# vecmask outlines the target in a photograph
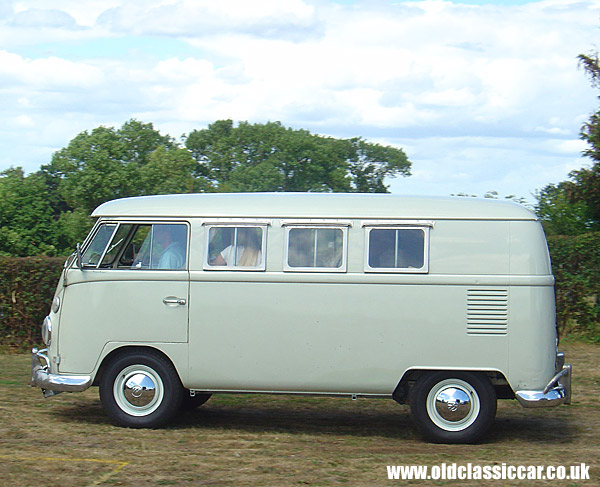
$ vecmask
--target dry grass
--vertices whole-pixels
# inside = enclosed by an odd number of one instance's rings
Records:
[[[26,486],[41,484],[66,487],[100,485],[151,486],[172,485],[193,486],[382,485],[400,483],[387,479],[386,465],[406,464],[435,465],[455,462],[459,464],[570,465],[582,462],[590,465],[591,480],[582,482],[554,481],[553,485],[598,485],[600,481],[600,347],[586,344],[569,344],[563,348],[574,367],[574,393],[573,406],[525,411],[514,401],[500,401],[497,418],[485,441],[478,445],[435,445],[423,443],[411,421],[408,408],[387,400],[357,400],[295,397],[228,395],[214,397],[202,408],[182,415],[168,428],[157,430],[134,430],[113,427],[103,413],[95,387],[81,394],[64,394],[44,400],[38,390],[28,388],[29,357],[21,355],[0,355],[0,476],[3,485]],[[462,484],[456,481],[412,481],[421,485]],[[486,481],[491,485],[515,485],[515,481]],[[552,482],[539,481],[535,485],[548,485]]]

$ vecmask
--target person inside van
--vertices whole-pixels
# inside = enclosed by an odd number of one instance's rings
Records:
[[[259,265],[262,259],[261,246],[261,239],[259,235],[262,231],[260,228],[249,228],[241,227],[237,229],[237,238],[235,242],[222,250],[209,264],[213,266],[230,266],[253,267]]]
[[[154,234],[154,244],[162,249],[158,263],[155,268],[160,269],[170,269],[172,270],[183,269],[185,265],[185,245],[187,234],[187,230],[185,225],[155,225],[153,230]]]

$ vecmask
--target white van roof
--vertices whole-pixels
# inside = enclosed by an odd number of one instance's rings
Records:
[[[109,201],[96,208],[92,214],[93,217],[243,217],[266,218],[381,218],[422,219],[470,219],[493,220],[537,220],[536,215],[521,205],[510,201],[463,197],[441,197],[405,196],[386,194],[298,193],[205,193],[147,196],[126,198]]]

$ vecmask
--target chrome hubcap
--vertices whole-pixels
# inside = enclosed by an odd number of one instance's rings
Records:
[[[465,419],[468,415],[471,409],[471,400],[469,395],[464,390],[453,387],[449,387],[439,392],[439,393],[435,399],[435,407],[439,415],[445,420],[453,422],[459,421]]]
[[[146,406],[152,402],[156,394],[156,386],[151,377],[142,373],[138,373],[131,377],[123,386],[123,393],[126,400],[133,406],[141,407]]]
[[[164,386],[159,374],[155,370],[148,366],[139,364],[126,367],[116,378],[114,383],[113,392],[115,400],[120,409],[126,413],[133,416],[146,416],[156,411],[162,402],[164,395]]]
[[[432,422],[438,427],[447,431],[460,431],[465,429],[475,422],[479,414],[481,405],[479,397],[476,391],[468,382],[458,379],[446,379],[436,384],[430,391],[427,397],[426,407],[428,415]]]

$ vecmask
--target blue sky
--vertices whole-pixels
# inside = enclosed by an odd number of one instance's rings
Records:
[[[245,0],[56,0],[0,0],[0,170],[17,165],[34,172],[79,133],[101,125],[118,126],[132,117],[152,124],[175,138],[222,118],[255,122],[279,120],[285,125],[335,137],[358,137],[403,148],[413,163],[413,176],[390,181],[393,193],[440,194],[464,193],[481,195],[490,190],[527,197],[550,182],[564,181],[570,171],[588,163],[580,154],[585,147],[578,135],[582,123],[598,108],[597,94],[577,65],[577,55],[596,48],[600,24],[600,0],[476,1],[258,0],[250,3]]]
[[[88,59],[126,59],[142,55],[153,60],[167,59],[171,57],[183,57],[198,56],[198,51],[182,40],[159,37],[126,35],[118,37],[98,38],[53,42],[23,46],[14,51],[27,58],[38,59],[52,56],[75,61],[84,61]]]

